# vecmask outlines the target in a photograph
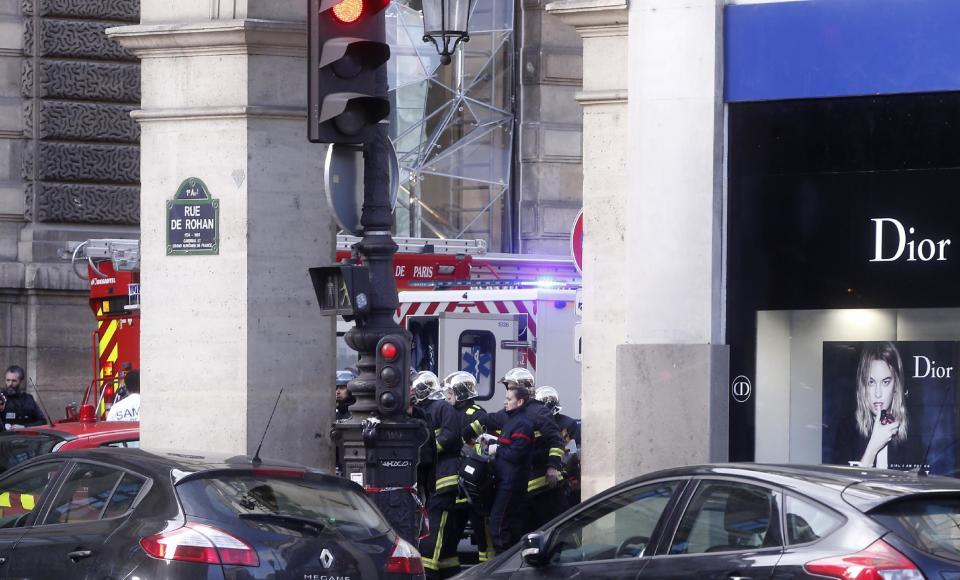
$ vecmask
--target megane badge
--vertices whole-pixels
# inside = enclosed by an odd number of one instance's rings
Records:
[[[324,548],[321,553],[319,559],[320,562],[325,569],[329,569],[333,565],[334,561],[334,557],[328,548]]]

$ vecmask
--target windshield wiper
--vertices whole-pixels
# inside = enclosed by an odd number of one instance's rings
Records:
[[[256,519],[271,520],[280,523],[296,523],[301,527],[306,526],[314,528],[319,532],[327,528],[325,523],[308,518],[299,516],[272,512],[250,512],[238,514],[240,519]]]

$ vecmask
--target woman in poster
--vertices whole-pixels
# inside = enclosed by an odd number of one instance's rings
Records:
[[[899,444],[906,440],[908,419],[905,404],[903,364],[899,352],[892,342],[864,343],[858,368],[857,383],[857,421],[858,431],[868,441],[860,462],[860,466],[884,468],[888,466],[887,454],[889,443]]]

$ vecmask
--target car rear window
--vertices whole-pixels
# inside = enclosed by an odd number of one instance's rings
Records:
[[[913,546],[929,554],[954,560],[960,560],[960,496],[942,497],[920,496],[885,504],[871,511],[869,515],[884,525]]]
[[[54,447],[64,439],[50,434],[40,433],[38,434],[9,434],[0,436],[0,471],[4,471],[31,458],[53,452]]]
[[[323,529],[352,540],[362,540],[384,535],[390,528],[369,500],[362,493],[347,486],[306,478],[291,478],[253,474],[231,474],[217,473],[210,476],[186,481],[176,487],[186,514],[211,519],[234,519],[243,514],[271,514],[301,518],[322,524]]]

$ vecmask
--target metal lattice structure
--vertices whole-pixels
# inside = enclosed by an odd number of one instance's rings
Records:
[[[461,44],[450,66],[440,66],[440,58],[432,44],[423,42],[422,14],[414,5],[394,2],[387,13],[388,41],[391,45],[390,91],[394,116],[391,120],[391,136],[399,158],[401,187],[396,215],[396,229],[399,236],[485,239],[490,246],[498,249],[510,237],[503,224],[510,219],[509,193],[513,160],[514,103],[513,40],[514,0],[487,0],[474,3],[470,24],[470,42]]]

